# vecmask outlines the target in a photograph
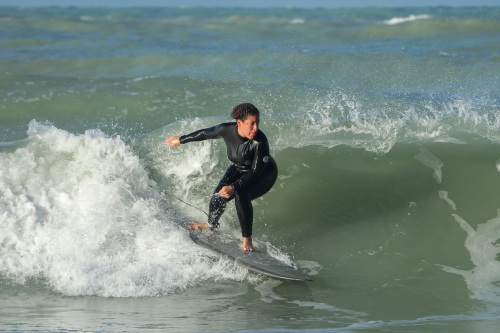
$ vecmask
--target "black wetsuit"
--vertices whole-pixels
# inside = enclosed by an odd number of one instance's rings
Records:
[[[242,137],[238,134],[236,122],[231,122],[200,130],[180,137],[180,144],[222,137],[226,144],[228,158],[232,163],[228,168],[215,190],[210,202],[208,222],[214,229],[219,227],[219,220],[225,209],[226,203],[234,198],[243,238],[252,236],[253,210],[251,201],[263,195],[269,191],[276,181],[278,172],[276,163],[269,153],[269,143],[263,132],[259,130],[253,140]],[[234,195],[228,199],[221,197],[218,193],[221,188],[230,185],[234,188]]]

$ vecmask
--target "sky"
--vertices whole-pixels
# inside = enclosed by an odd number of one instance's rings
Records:
[[[104,7],[148,7],[152,6],[163,7],[178,7],[182,6],[189,7],[294,7],[312,8],[321,7],[326,8],[375,6],[380,7],[411,7],[434,6],[452,6],[456,7],[465,6],[500,6],[500,0],[254,0],[248,1],[226,0],[0,0],[0,6],[27,6],[31,7],[48,6],[74,6],[85,7],[89,6]]]

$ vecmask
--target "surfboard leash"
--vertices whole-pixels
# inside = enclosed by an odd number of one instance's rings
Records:
[[[209,214],[208,213],[201,209],[181,199],[176,197],[175,199],[176,199],[189,206],[197,210],[203,212],[208,218]],[[160,190],[160,192],[161,194],[166,196],[166,191],[162,190]],[[153,186],[149,185],[150,187],[154,188]]]
[[[201,209],[179,198],[176,198],[176,199],[189,206],[195,209],[204,213],[207,217],[209,216],[208,213]]]

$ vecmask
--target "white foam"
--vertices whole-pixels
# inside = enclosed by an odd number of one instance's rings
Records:
[[[442,181],[442,171],[443,163],[440,159],[435,156],[428,150],[424,148],[420,148],[420,153],[414,157],[424,165],[434,170],[433,177],[436,181],[439,185]]]
[[[245,273],[214,262],[213,257],[206,254],[190,240],[185,230],[177,224],[165,201],[154,187],[138,156],[118,137],[112,138],[97,130],[75,135],[46,124],[31,121],[28,143],[12,152],[0,152],[0,224],[2,228],[0,235],[0,274],[21,284],[31,277],[42,278],[57,291],[67,295],[140,296],[168,293],[208,279],[232,278],[240,280]]]
[[[296,262],[298,263],[297,264],[300,269],[305,271],[308,275],[313,276],[319,274],[319,270],[323,267],[320,264],[314,261],[300,260]]]
[[[95,18],[91,16],[82,15],[81,17],[80,15],[80,21],[87,22],[94,22],[95,20]]]
[[[339,308],[335,306],[329,304],[317,302],[310,301],[294,300],[291,301],[277,294],[273,289],[279,286],[284,282],[276,280],[266,280],[260,284],[255,287],[255,290],[259,292],[261,296],[261,301],[265,303],[284,302],[297,305],[301,307],[309,308],[313,308],[317,310],[320,310],[332,312],[338,312],[354,316],[365,316],[367,313],[363,313],[346,309]]]
[[[291,20],[290,19],[289,24],[295,25],[300,24],[304,24],[305,22],[306,21],[302,18],[295,18]]]
[[[439,191],[439,197],[444,200],[450,205],[453,210],[456,210],[456,205],[454,201],[449,198],[448,193],[447,191]]]
[[[460,226],[467,234],[465,246],[469,252],[474,268],[470,270],[462,270],[451,267],[443,266],[445,271],[463,276],[469,290],[474,298],[487,302],[500,303],[500,262],[498,259],[500,256],[500,209],[497,217],[477,226],[475,230],[465,219],[453,213],[454,218]]]
[[[411,22],[419,20],[431,19],[431,16],[424,14],[421,15],[411,15],[407,17],[395,17],[388,20],[384,21],[384,24],[389,25],[395,25],[403,23]]]
[[[458,139],[447,135],[443,135],[435,139],[434,142],[444,143],[461,144],[459,145],[467,144],[467,142],[463,140]]]
[[[278,286],[283,283],[282,282],[278,280],[267,280],[259,284],[256,288],[255,286],[255,290],[259,292],[261,296],[261,301],[265,302],[266,303],[271,303],[275,301],[282,301],[286,300],[286,299],[276,294],[272,289]]]
[[[267,253],[273,257],[284,263],[289,265],[290,266],[295,267],[295,264],[288,255],[282,252],[278,249],[268,242],[266,242]]]

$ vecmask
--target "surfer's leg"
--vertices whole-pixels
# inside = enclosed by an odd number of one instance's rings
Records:
[[[235,203],[239,221],[242,232],[242,237],[252,237],[253,215],[253,207],[251,201],[256,199],[268,192],[273,186],[277,178],[277,168],[269,168],[257,179],[249,186],[235,193]]]
[[[253,217],[253,207],[251,201],[247,195],[249,192],[243,191],[241,192],[235,193],[235,203],[242,234],[242,247],[244,251],[253,251],[252,237]]]
[[[219,220],[225,210],[227,202],[234,198],[224,198],[219,195],[219,191],[220,191],[222,187],[229,185],[236,181],[240,176],[238,171],[234,165],[230,165],[227,169],[224,175],[219,183],[215,189],[209,204],[208,223],[211,228],[219,228]]]
[[[252,237],[253,212],[253,207],[251,201],[248,196],[248,191],[243,190],[235,193],[235,204],[238,217],[242,233],[242,237]]]
[[[220,224],[219,225],[219,220],[225,210],[227,201],[230,199],[226,199],[222,197],[216,193],[214,193],[209,204],[208,223],[211,227],[212,228],[219,228]]]

